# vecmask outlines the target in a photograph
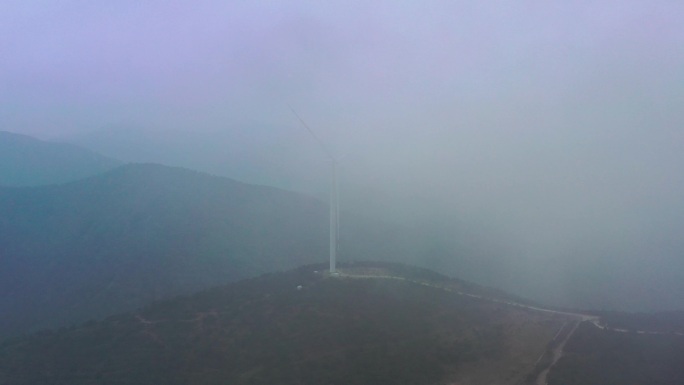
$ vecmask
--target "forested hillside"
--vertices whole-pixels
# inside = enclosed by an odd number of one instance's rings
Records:
[[[291,272],[272,274],[213,289],[191,296],[153,304],[135,312],[114,316],[100,322],[89,322],[78,327],[39,333],[28,337],[5,342],[0,348],[0,383],[26,384],[217,384],[439,384],[450,382],[474,384],[516,384],[528,373],[563,321],[561,316],[532,311],[465,296],[430,285],[410,281],[432,282],[436,274],[427,275],[418,270],[384,265],[386,275],[400,275],[406,279],[332,277],[322,271],[325,266],[306,266]],[[444,277],[437,277],[439,285],[460,285]]]

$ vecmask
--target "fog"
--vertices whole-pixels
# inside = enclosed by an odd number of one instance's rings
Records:
[[[0,4],[0,128],[46,139],[75,142],[127,161],[153,161],[190,167],[255,183],[269,184],[324,197],[327,186],[326,156],[288,108],[293,107],[341,161],[343,210],[361,212],[413,227],[433,229],[453,241],[460,263],[441,257],[424,263],[449,273],[543,300],[569,305],[645,310],[679,309],[684,291],[684,179],[680,170],[684,162],[684,5],[669,1],[535,2],[349,2],[225,2],[221,1],[92,3],[75,1],[7,1]]]

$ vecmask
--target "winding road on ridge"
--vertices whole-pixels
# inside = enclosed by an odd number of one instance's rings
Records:
[[[542,354],[536,362],[540,362],[545,355],[551,354],[550,364],[545,369],[540,372],[535,381],[535,385],[547,385],[547,376],[550,370],[563,355],[565,345],[572,336],[582,322],[589,321],[596,327],[600,329],[623,333],[633,332],[639,334],[671,334],[684,336],[684,333],[674,333],[638,330],[631,330],[615,328],[610,328],[600,323],[600,317],[598,316],[581,313],[556,310],[495,298],[464,292],[453,288],[424,281],[414,280],[399,276],[376,274],[345,273],[343,269],[334,275],[344,278],[371,279],[375,278],[384,279],[394,279],[407,281],[421,285],[433,287],[460,295],[487,301],[518,307],[525,308],[530,310],[549,313],[568,316],[573,318],[569,326],[566,322],[553,339],[554,347],[551,351],[547,351]],[[561,341],[554,341],[561,336],[566,327],[570,327],[573,329],[566,333]]]
[[[547,385],[546,379],[550,370],[563,355],[563,350],[566,343],[571,337],[581,322],[590,321],[596,326],[603,329],[599,322],[600,317],[586,314],[556,310],[495,298],[465,292],[453,288],[424,281],[414,280],[399,276],[372,274],[355,274],[345,273],[343,268],[343,271],[336,273],[336,276],[344,278],[369,279],[377,278],[382,279],[393,279],[402,280],[455,293],[459,295],[474,298],[485,301],[493,302],[527,309],[542,312],[567,316],[573,318],[572,323],[572,329],[566,334],[562,341],[555,343],[555,347],[550,352],[546,351],[538,358],[537,363],[547,354],[551,354],[551,363],[536,377],[535,385]],[[562,331],[568,326],[567,323],[563,325],[554,338],[554,340],[560,336]]]

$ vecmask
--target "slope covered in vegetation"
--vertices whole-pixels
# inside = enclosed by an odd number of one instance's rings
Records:
[[[272,274],[149,306],[136,312],[111,317],[101,322],[91,322],[72,328],[40,333],[24,338],[6,341],[0,349],[0,383],[25,384],[151,384],[330,384],[439,384],[448,381],[465,381],[471,384],[497,383],[514,385],[528,373],[563,320],[556,316],[465,296],[433,286],[403,279],[334,277],[308,266],[291,272]]]
[[[684,384],[684,335],[667,332],[661,334],[647,333],[648,330],[621,331],[601,329],[586,321],[578,329],[565,347],[565,355],[552,369],[549,375],[549,385],[638,385],[643,384],[662,385]]]

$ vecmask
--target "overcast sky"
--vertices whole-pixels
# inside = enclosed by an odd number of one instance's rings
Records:
[[[634,117],[653,121],[647,124],[661,135],[671,135],[681,121],[678,109],[682,96],[684,49],[684,5],[676,1],[617,1],[577,2],[508,1],[488,2],[458,1],[428,2],[208,1],[3,1],[0,5],[1,124],[8,130],[46,137],[58,132],[94,130],[112,123],[199,130],[224,126],[227,121],[256,121],[279,124],[293,120],[285,104],[290,103],[312,121],[338,135],[371,131],[400,136],[418,131],[443,132],[473,128],[475,122],[490,131],[557,132],[598,131],[612,136],[624,129],[635,135]]]
[[[292,105],[338,155],[348,154],[348,183],[366,187],[369,199],[410,202],[414,211],[450,213],[495,226],[519,254],[565,257],[592,248],[614,254],[661,254],[680,260],[684,185],[684,4],[680,1],[217,1],[29,1],[5,0],[0,3],[0,129],[51,139],[112,127],[141,127],[168,136],[177,131],[213,132],[255,123],[278,130],[298,125],[287,105]]]

